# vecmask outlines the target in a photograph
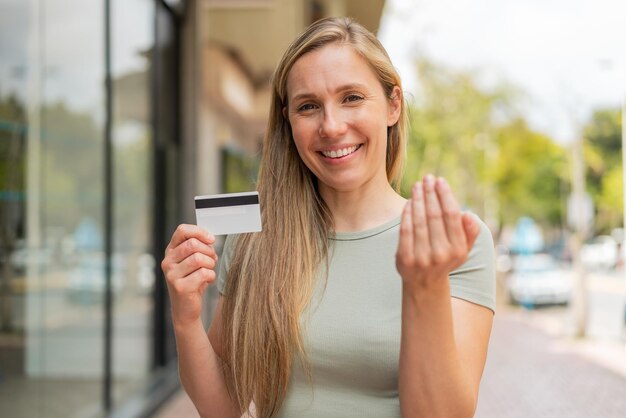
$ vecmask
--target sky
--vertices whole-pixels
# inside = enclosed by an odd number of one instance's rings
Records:
[[[417,79],[413,63],[416,57],[426,57],[449,68],[473,71],[479,73],[481,85],[489,86],[504,82],[514,85],[525,93],[520,105],[521,111],[534,129],[547,134],[560,143],[569,143],[580,135],[581,128],[589,119],[594,109],[609,107],[616,108],[622,106],[626,92],[626,1],[622,0],[387,0],[379,35],[401,75],[406,90],[414,95],[418,94]]]

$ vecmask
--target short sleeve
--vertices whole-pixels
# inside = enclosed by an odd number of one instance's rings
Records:
[[[228,235],[225,240],[223,248],[222,254],[219,260],[218,267],[217,286],[219,293],[223,295],[225,294],[226,280],[227,280],[231,257],[234,250],[236,240],[236,236],[232,235]]]
[[[477,217],[474,219],[480,223],[480,232],[471,250],[465,263],[450,274],[450,286],[451,296],[484,306],[495,312],[496,296],[495,253],[492,235],[486,224]]]

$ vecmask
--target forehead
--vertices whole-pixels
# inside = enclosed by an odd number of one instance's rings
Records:
[[[332,91],[345,85],[355,84],[361,84],[372,90],[378,89],[382,90],[381,84],[376,74],[364,58],[350,45],[334,43],[304,54],[294,63],[287,77],[287,92],[288,98],[298,94],[307,93],[317,94],[321,92]]]

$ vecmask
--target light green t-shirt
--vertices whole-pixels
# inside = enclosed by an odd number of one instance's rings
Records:
[[[330,261],[326,289],[322,292],[324,280],[318,280],[317,290],[309,309],[303,316],[305,343],[311,366],[313,382],[312,387],[298,361],[294,366],[286,399],[279,417],[313,418],[344,417],[400,418],[398,390],[398,371],[401,330],[401,301],[402,281],[395,267],[395,255],[398,243],[400,217],[375,228],[355,233],[337,233],[329,244]],[[450,295],[495,310],[495,274],[493,241],[488,229],[481,221],[481,231],[465,263],[450,274]],[[223,294],[233,239],[227,238],[218,276],[218,290]]]

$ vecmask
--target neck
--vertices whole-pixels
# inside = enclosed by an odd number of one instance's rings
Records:
[[[320,194],[331,212],[336,232],[352,232],[366,230],[380,225],[400,215],[406,200],[394,190],[385,178],[383,182],[371,182],[356,190],[346,191],[340,191],[320,186]]]

